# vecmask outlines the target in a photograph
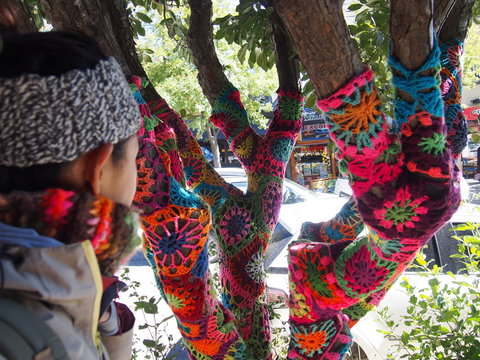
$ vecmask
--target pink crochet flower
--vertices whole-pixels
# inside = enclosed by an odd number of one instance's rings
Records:
[[[367,294],[378,289],[381,284],[385,281],[389,271],[387,268],[378,265],[375,261],[371,259],[370,254],[366,246],[361,246],[353,256],[349,258],[345,264],[345,272],[344,279],[347,283],[348,287],[358,294]]]
[[[248,233],[251,226],[250,223],[252,219],[250,212],[248,210],[235,206],[228,211],[220,221],[220,226],[219,226],[221,237],[222,235],[222,241],[229,245],[233,245],[245,238]]]
[[[374,210],[374,215],[376,219],[381,220],[380,223],[384,227],[389,229],[395,225],[398,232],[403,232],[404,227],[412,228],[416,227],[414,223],[420,221],[420,217],[417,215],[422,215],[428,213],[428,208],[420,205],[428,199],[426,195],[416,199],[412,199],[408,186],[406,186],[397,190],[395,198],[393,201],[386,201],[381,209]]]

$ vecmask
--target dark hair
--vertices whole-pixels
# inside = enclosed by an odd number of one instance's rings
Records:
[[[94,40],[80,33],[60,32],[37,32],[23,35],[11,34],[2,36],[3,46],[0,55],[0,78],[13,78],[25,73],[32,73],[44,76],[53,75],[59,75],[75,69],[83,70],[95,67],[98,62],[107,58],[107,57]],[[67,163],[39,165],[23,168],[0,166],[0,193],[6,193],[14,190],[33,191],[38,191],[53,187],[63,187],[59,182],[60,173],[71,164]],[[112,157],[114,162],[119,162],[123,157],[125,145],[128,139],[124,139],[114,145]]]

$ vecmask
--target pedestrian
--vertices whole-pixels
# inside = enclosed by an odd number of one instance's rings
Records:
[[[0,211],[1,299],[13,302],[47,325],[59,339],[65,354],[60,358],[84,360],[130,359],[134,316],[126,306],[113,301],[122,285],[114,275],[140,241],[137,230],[137,213],[130,208],[136,188],[136,157],[138,149],[137,132],[140,126],[140,114],[120,66],[114,59],[105,55],[93,40],[83,35],[63,32],[3,35],[0,56]],[[2,315],[9,310],[2,306]]]

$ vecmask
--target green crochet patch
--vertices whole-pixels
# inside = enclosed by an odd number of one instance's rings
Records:
[[[298,121],[302,114],[302,103],[297,99],[288,97],[284,96],[286,97],[282,97],[278,105],[280,111],[280,115],[282,119],[292,121]]]
[[[422,138],[422,140],[419,144],[419,145],[423,152],[425,152],[437,156],[441,154],[443,154],[446,149],[446,137],[444,134],[438,133],[434,133],[431,137],[427,138]]]
[[[403,200],[404,204],[400,204],[399,202],[395,201],[391,208],[387,208],[384,216],[385,220],[390,220],[396,225],[400,223],[404,223],[407,221],[411,221],[412,217],[417,215],[414,210],[420,205],[411,206],[412,201],[408,199],[409,200]]]

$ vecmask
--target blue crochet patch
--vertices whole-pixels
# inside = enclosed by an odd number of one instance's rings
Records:
[[[393,85],[397,90],[401,90],[409,94],[414,101],[410,103],[397,96],[394,102],[395,122],[395,130],[398,131],[403,123],[407,122],[409,118],[419,111],[425,111],[437,117],[443,117],[443,102],[441,96],[440,88],[441,80],[439,75],[440,65],[440,52],[437,41],[435,40],[432,51],[423,65],[416,70],[408,70],[394,57],[390,55],[389,62],[390,66],[395,70],[392,80]],[[429,76],[423,75],[421,73],[430,69],[434,71],[434,74]]]

